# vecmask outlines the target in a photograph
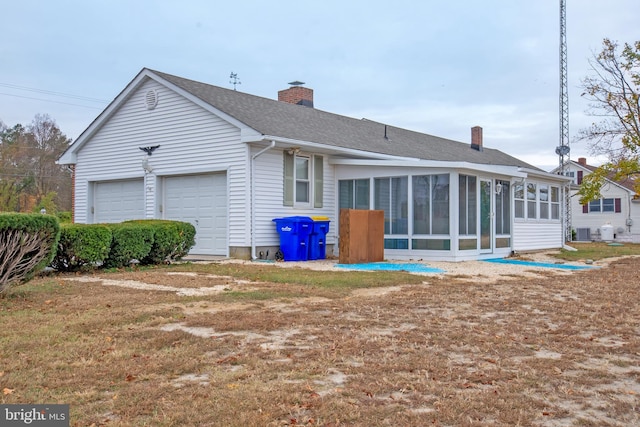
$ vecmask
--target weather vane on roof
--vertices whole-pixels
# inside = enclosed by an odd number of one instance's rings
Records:
[[[229,83],[233,84],[234,88],[234,90],[236,90],[236,86],[240,84],[242,84],[241,83],[237,75],[237,73],[231,72],[230,75],[230,79]]]

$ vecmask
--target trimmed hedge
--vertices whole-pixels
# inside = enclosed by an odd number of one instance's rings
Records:
[[[134,260],[140,261],[149,255],[154,241],[154,229],[150,224],[128,223],[124,223],[106,224],[112,230],[112,240],[109,254],[104,263],[104,267],[109,268],[118,268],[127,266]]]
[[[60,235],[60,227],[58,221],[54,216],[38,214],[0,213],[0,294],[5,292],[12,286],[26,282],[48,265],[54,257]]]
[[[153,239],[153,243],[149,254],[140,260],[141,264],[158,264],[180,259],[186,255],[195,243],[195,235],[196,231],[194,226],[187,222],[164,220],[151,219],[149,220],[137,220],[127,221],[123,224],[137,224],[150,226],[154,229]]]
[[[109,268],[118,268],[130,265],[134,260],[144,265],[157,264],[177,260],[185,256],[195,243],[195,227],[187,222],[164,220],[134,220],[121,223],[105,224],[62,224],[61,229],[61,235],[56,255],[49,266],[59,271],[74,271],[85,269],[102,267]]]
[[[112,237],[112,232],[111,228],[103,224],[63,224],[61,227],[61,233],[56,254],[50,266],[58,271],[75,271],[83,269],[92,268],[103,264],[109,255],[111,247]]]

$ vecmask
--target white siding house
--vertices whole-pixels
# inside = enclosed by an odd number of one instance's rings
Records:
[[[504,153],[483,146],[481,127],[473,127],[471,144],[444,139],[367,120],[359,120],[321,111],[313,107],[313,90],[297,85],[280,92],[278,101],[229,90],[144,68],[66,151],[58,161],[74,167],[74,221],[82,223],[116,222],[128,219],[159,218],[189,221],[197,228],[196,245],[190,253],[255,259],[268,253],[272,259],[279,247],[279,237],[272,219],[290,216],[330,217],[331,225],[326,240],[328,255],[336,255],[340,234],[338,219],[341,208],[376,209],[385,211],[385,257],[389,259],[424,259],[461,260],[507,256],[510,252],[561,247],[564,243],[560,203],[567,178],[545,172]]]
[[[635,183],[631,180],[617,181],[612,178],[605,180],[605,184],[600,191],[602,197],[587,204],[580,204],[577,192],[583,178],[593,172],[597,167],[587,164],[587,158],[579,158],[577,162],[571,161],[565,166],[565,173],[572,179],[571,192],[571,217],[572,227],[577,241],[597,241],[603,239],[603,227],[613,231],[613,241],[640,243],[640,200],[636,194],[634,187]],[[604,238],[608,239],[612,231],[604,232]]]

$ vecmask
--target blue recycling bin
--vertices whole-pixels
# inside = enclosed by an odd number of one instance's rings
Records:
[[[324,216],[312,216],[313,223],[312,226],[312,231],[309,238],[309,253],[308,260],[326,259],[326,236],[329,230],[330,222],[328,217]]]
[[[285,261],[304,261],[308,260],[309,254],[309,236],[312,230],[313,221],[310,217],[296,216],[289,217],[277,218],[272,220],[275,224],[280,237],[280,247]]]

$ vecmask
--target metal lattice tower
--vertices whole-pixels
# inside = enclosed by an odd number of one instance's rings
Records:
[[[569,131],[569,111],[567,61],[566,20],[566,0],[560,0],[560,38],[559,49],[560,53],[559,58],[560,84],[559,99],[559,145],[556,149],[556,153],[559,157],[559,173],[564,176],[570,160]],[[571,241],[571,212],[570,183],[564,189],[564,230],[565,241]]]

